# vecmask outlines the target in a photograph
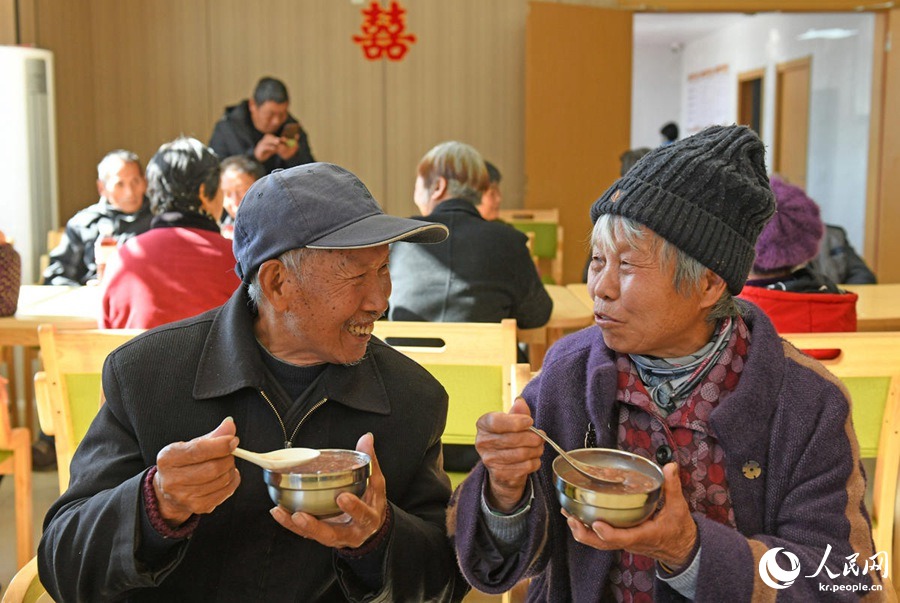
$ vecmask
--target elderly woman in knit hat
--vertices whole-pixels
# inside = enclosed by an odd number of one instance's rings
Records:
[[[875,553],[863,504],[864,485],[845,392],[822,366],[780,339],[764,312],[733,297],[741,291],[753,261],[755,239],[776,208],[765,170],[763,144],[748,127],[714,127],[647,154],[591,207],[593,255],[588,283],[597,325],[561,339],[549,352],[541,371],[507,413],[491,413],[479,418],[476,448],[482,460],[455,493],[448,521],[463,572],[476,589],[499,593],[530,577],[529,600],[558,602],[680,600],[717,601],[783,597],[822,601],[824,589],[881,587],[882,576],[862,566]],[[563,512],[556,498],[551,463],[556,454],[528,429],[533,424],[566,448],[605,447],[636,453],[663,466],[663,504],[649,520],[633,528],[615,528],[599,520],[588,526]],[[835,572],[848,559],[853,572]]]
[[[799,187],[787,183],[779,175],[773,175],[769,181],[776,200],[776,213],[763,229],[756,243],[756,257],[747,282],[739,297],[755,303],[767,314],[779,333],[857,331],[856,308],[857,295],[840,289],[831,279],[811,268],[808,263],[816,257],[825,228],[817,204]]]

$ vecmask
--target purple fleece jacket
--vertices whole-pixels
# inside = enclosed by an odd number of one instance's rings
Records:
[[[858,444],[850,420],[848,390],[818,362],[806,356],[779,337],[765,315],[754,306],[743,304],[751,334],[749,355],[736,390],[723,399],[709,420],[725,451],[726,473],[734,508],[737,530],[694,513],[702,552],[695,600],[701,601],[795,600],[800,602],[859,599],[860,593],[821,591],[819,585],[869,585],[882,583],[879,571],[843,576],[846,558],[857,552],[860,567],[874,554],[870,525],[864,506],[865,479],[860,469]],[[561,515],[550,468],[555,453],[546,446],[540,470],[532,476],[535,496],[529,516],[526,542],[514,556],[503,559],[480,517],[480,499],[486,472],[480,462],[454,495],[447,521],[463,573],[471,584],[484,592],[502,593],[524,578],[532,577],[528,601],[587,603],[602,600],[613,555],[575,542]],[[596,428],[597,447],[615,447],[617,375],[612,352],[605,346],[599,329],[591,327],[562,339],[549,352],[540,375],[528,385],[523,393],[537,424],[566,449],[581,448],[589,422]],[[801,572],[791,586],[777,590],[763,583],[758,568],[763,553],[778,546],[799,557]],[[681,601],[684,597],[660,580],[655,580],[655,601]],[[824,569],[813,579],[829,544],[828,567],[839,576],[832,580]],[[762,473],[745,477],[744,465],[752,460],[759,464]],[[783,551],[778,553],[780,567],[789,567]],[[870,596],[879,600],[884,593],[874,592]]]

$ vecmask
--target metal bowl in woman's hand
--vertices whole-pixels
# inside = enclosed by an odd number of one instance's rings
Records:
[[[591,480],[578,472],[561,457],[555,458],[552,465],[559,502],[566,511],[575,516],[588,526],[599,519],[615,527],[632,527],[645,521],[655,510],[659,499],[664,478],[661,468],[651,461],[640,456],[620,450],[600,448],[586,448],[570,451],[570,455],[587,464],[619,472],[624,478],[623,483],[604,483]]]

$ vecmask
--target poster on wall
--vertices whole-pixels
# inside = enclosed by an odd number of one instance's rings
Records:
[[[728,65],[724,64],[688,74],[686,106],[686,120],[687,134],[691,135],[711,125],[724,125],[734,122],[731,94],[733,84]]]

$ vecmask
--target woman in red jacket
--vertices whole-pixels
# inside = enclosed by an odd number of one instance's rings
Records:
[[[106,328],[149,328],[193,316],[223,304],[241,283],[234,270],[235,262],[230,241],[220,234],[218,223],[223,211],[223,196],[219,186],[220,176],[219,159],[212,150],[195,139],[182,137],[161,146],[147,166],[148,194],[154,216],[149,231],[131,239],[121,247],[106,268],[102,283],[104,288],[102,325]]]

